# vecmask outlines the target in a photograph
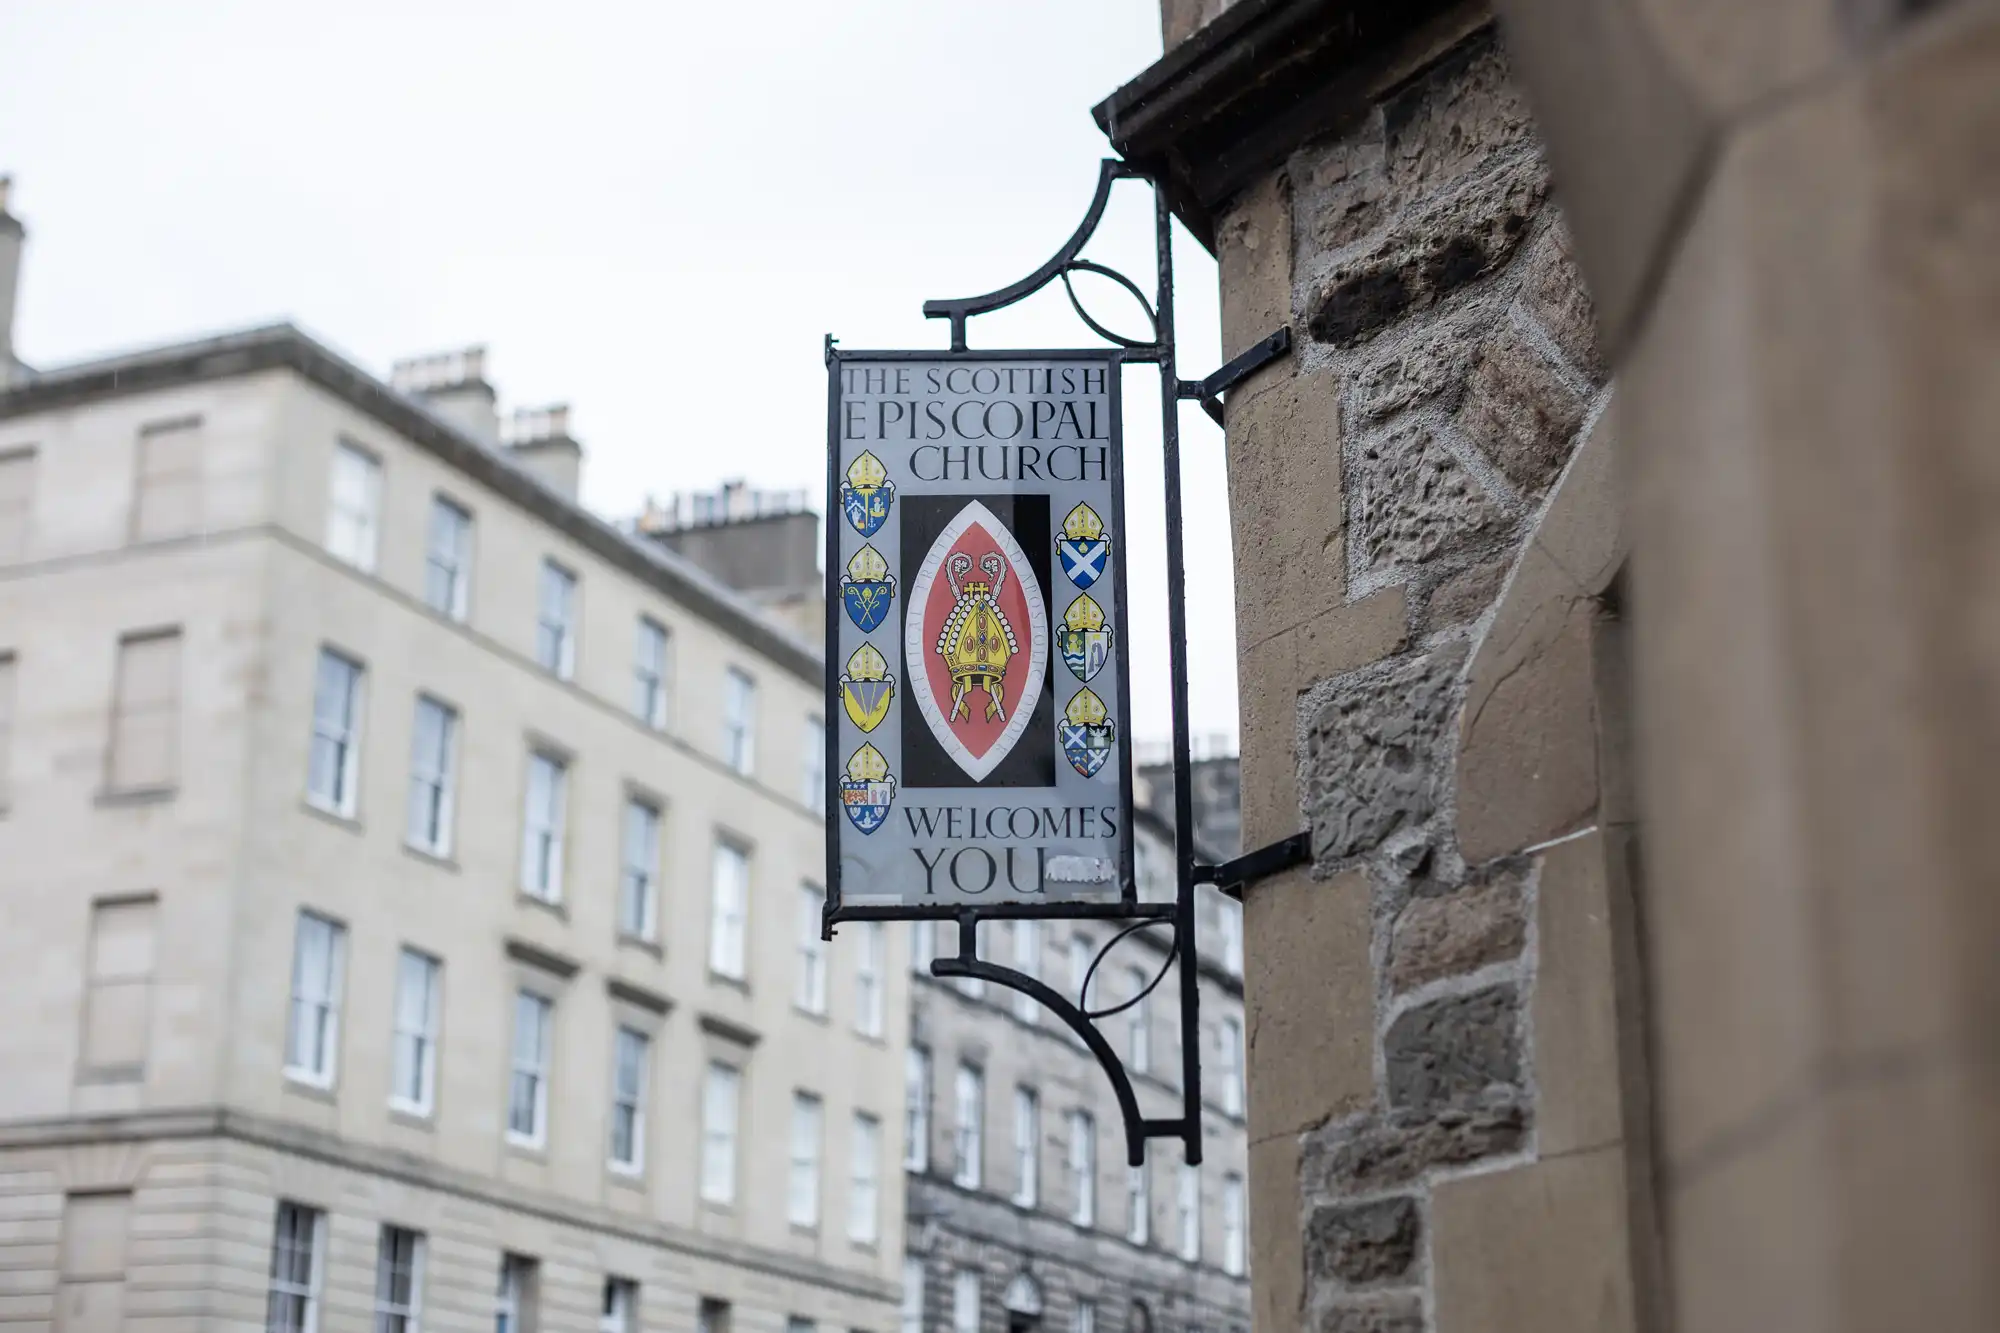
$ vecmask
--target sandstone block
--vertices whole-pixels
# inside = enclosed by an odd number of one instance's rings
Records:
[[[1447,316],[1369,347],[1374,357],[1353,374],[1349,393],[1356,422],[1370,426],[1407,409],[1433,406],[1444,412],[1454,412],[1462,402],[1474,355],[1497,317],[1491,306],[1481,306]]]
[[[1383,1038],[1390,1106],[1421,1110],[1474,1103],[1492,1087],[1517,1087],[1523,1078],[1519,991],[1512,985],[1501,985],[1415,1007],[1397,1018]]]
[[[1318,1311],[1314,1324],[1317,1333],[1424,1333],[1424,1322],[1420,1298],[1411,1295],[1388,1297],[1365,1301],[1343,1301],[1326,1304]]]
[[[1373,1192],[1405,1185],[1435,1167],[1462,1165],[1490,1156],[1515,1152],[1525,1144],[1531,1116],[1524,1095],[1519,1090],[1494,1088],[1466,1106],[1446,1107],[1433,1113],[1393,1109],[1388,1115],[1324,1127],[1306,1138],[1301,1158],[1301,1185],[1308,1195],[1338,1195]]]
[[[1560,472],[1570,454],[1588,405],[1543,353],[1510,322],[1499,327],[1482,346],[1468,379],[1465,399],[1455,419],[1460,430],[1524,493],[1538,496]]]
[[[1387,962],[1388,980],[1393,991],[1407,990],[1442,977],[1471,972],[1483,966],[1518,956],[1527,938],[1524,898],[1520,882],[1507,877],[1442,896],[1415,898],[1403,908],[1393,924]]]
[[[1429,597],[1423,617],[1424,628],[1437,629],[1474,620],[1490,606],[1502,588],[1510,563],[1504,558],[1480,563],[1452,575],[1439,584]]]
[[[1339,603],[1346,583],[1338,438],[1338,404],[1331,374],[1283,376],[1248,400],[1231,395],[1227,411],[1227,447],[1238,604],[1237,634],[1241,647],[1253,647]]]
[[[1544,859],[1538,890],[1538,970],[1532,1003],[1535,1072],[1540,1099],[1539,1151],[1550,1156],[1620,1141],[1625,1135],[1624,1098],[1629,1075],[1634,1097],[1646,1096],[1639,1082],[1645,1036],[1637,1010],[1637,953],[1628,904],[1612,895],[1626,883],[1609,859],[1623,851],[1625,838],[1595,832],[1551,848]]]
[[[1245,655],[1239,680],[1240,758],[1239,769],[1241,826],[1244,847],[1255,848],[1298,832],[1306,823],[1299,796],[1297,734],[1297,692],[1292,682],[1293,660],[1289,636],[1280,636],[1255,655]]]
[[[1248,887],[1245,894],[1245,1017],[1247,1033],[1249,1135],[1253,1144],[1276,1135],[1294,1135],[1308,1126],[1351,1113],[1374,1094],[1370,888],[1365,875],[1355,871],[1324,882],[1311,881],[1304,870],[1294,870]]]
[[[1419,1236],[1419,1215],[1415,1199],[1405,1196],[1359,1203],[1326,1205],[1313,1210],[1306,1229],[1305,1250],[1308,1283],[1315,1288],[1334,1282],[1354,1288],[1403,1277],[1415,1263]]]
[[[1509,517],[1478,480],[1437,437],[1436,428],[1428,421],[1411,419],[1370,437],[1359,447],[1351,480],[1353,525],[1361,567],[1367,570],[1417,564],[1507,525]]]
[[[1354,603],[1335,606],[1291,632],[1297,671],[1295,678],[1302,689],[1317,681],[1348,672],[1381,659],[1401,649],[1406,637],[1406,596],[1403,584],[1394,584]]]
[[[1577,369],[1601,383],[1606,373],[1596,334],[1595,309],[1580,269],[1576,266],[1569,231],[1560,218],[1555,219],[1531,254],[1520,298],[1522,306]]]
[[[1216,250],[1219,272],[1224,360],[1235,356],[1282,325],[1292,323],[1292,204],[1290,182],[1283,172],[1273,172],[1248,189],[1216,228]],[[1269,367],[1235,392],[1248,393],[1274,373]]]
[[[1375,115],[1367,127],[1336,141],[1317,157],[1303,162],[1304,188],[1299,204],[1302,228],[1315,246],[1324,251],[1339,249],[1370,233],[1382,222],[1389,189],[1385,163],[1385,147],[1381,119]]]
[[[1259,1269],[1253,1288],[1253,1324],[1258,1330],[1291,1333],[1299,1329],[1304,1300],[1304,1278],[1298,1138],[1290,1133],[1259,1142],[1253,1138],[1248,1150],[1248,1195],[1250,1247]]]
[[[1443,196],[1423,201],[1390,222],[1377,241],[1338,263],[1319,281],[1307,325],[1313,339],[1344,348],[1366,341],[1408,313],[1423,310],[1505,265],[1514,256],[1548,193],[1548,173],[1538,158],[1525,157],[1503,163]]]
[[[1385,104],[1383,109],[1387,173],[1397,189],[1409,191],[1434,188],[1482,171],[1492,160],[1535,143],[1534,119],[1502,48],[1490,34],[1466,43]]]
[[[1455,646],[1341,681],[1311,719],[1306,744],[1304,797],[1311,825],[1315,858],[1322,861],[1343,859],[1371,851],[1395,833],[1423,822],[1436,807],[1435,777],[1441,738],[1451,710],[1453,682],[1462,652]]]

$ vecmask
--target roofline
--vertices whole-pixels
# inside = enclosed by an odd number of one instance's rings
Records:
[[[651,540],[627,534],[560,494],[512,459],[416,401],[394,389],[287,322],[50,369],[0,391],[0,421],[119,397],[285,369],[296,373],[547,522],[586,549],[684,605],[811,686],[823,684],[823,660],[819,652],[688,559]]]

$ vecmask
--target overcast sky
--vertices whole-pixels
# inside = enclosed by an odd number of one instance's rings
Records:
[[[1077,225],[1107,147],[1088,108],[1160,55],[1157,0],[861,0],[733,5],[352,0],[335,8],[217,0],[0,0],[0,170],[16,177],[12,205],[31,230],[15,336],[19,355],[37,366],[289,319],[380,375],[396,357],[483,342],[504,408],[568,401],[585,450],[584,501],[606,517],[629,517],[645,498],[739,477],[773,488],[824,485],[826,332],[850,347],[943,347],[947,328],[919,314],[924,298],[982,293],[1031,272]],[[1192,403],[1180,411],[1187,453],[1190,652],[1196,733],[1236,733],[1234,638],[1221,436]],[[1168,734],[1156,377],[1134,369],[1126,387],[1136,738]],[[1217,365],[1213,262],[1177,227],[1182,374],[1194,379]],[[1013,311],[973,322],[973,346],[1094,345],[1057,289]],[[1151,286],[1150,195],[1127,183],[1091,255]],[[1106,323],[1130,330],[1135,312],[1112,291],[1090,289]]]

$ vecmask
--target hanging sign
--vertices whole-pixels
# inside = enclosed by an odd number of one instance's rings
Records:
[[[1129,895],[1132,874],[1121,440],[1116,360],[1104,354],[837,353],[831,358],[827,650],[832,865],[843,901],[932,905],[1114,901]]]

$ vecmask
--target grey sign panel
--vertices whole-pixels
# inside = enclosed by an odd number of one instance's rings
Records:
[[[841,901],[852,904],[963,905],[1113,903],[1132,897],[1124,519],[1118,364],[1109,352],[1047,354],[848,354],[832,360],[828,642],[835,871]]]

